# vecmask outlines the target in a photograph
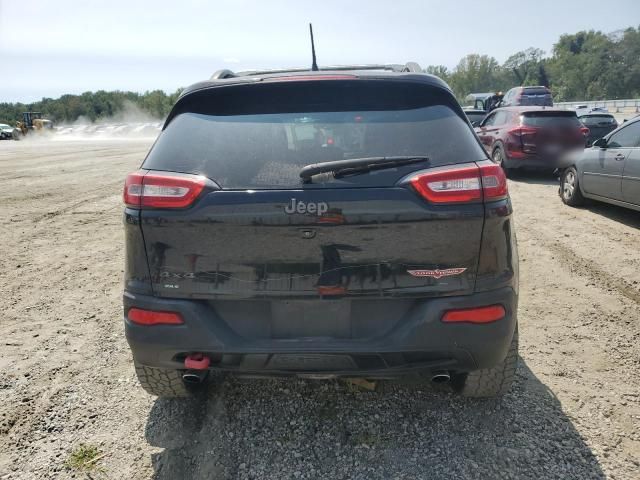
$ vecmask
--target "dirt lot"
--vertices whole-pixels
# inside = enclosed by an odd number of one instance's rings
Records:
[[[386,384],[377,392],[359,392],[341,383],[292,380],[243,382],[232,378],[214,386],[202,397],[183,402],[152,399],[137,386],[122,328],[120,295],[123,264],[120,192],[124,174],[138,166],[148,148],[149,141],[106,141],[78,142],[0,142],[0,242],[4,267],[0,271],[0,400],[0,479],[105,478],[137,479],[314,478],[366,479],[463,478],[600,478],[623,479],[640,478],[640,214],[600,204],[577,210],[561,205],[554,178],[525,175],[510,182],[516,218],[521,260],[521,299],[520,304],[521,360],[515,388],[501,401],[469,401],[411,382]],[[64,466],[81,443],[96,447],[89,474]]]

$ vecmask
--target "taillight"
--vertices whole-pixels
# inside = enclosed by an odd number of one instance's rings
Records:
[[[184,322],[180,313],[172,312],[148,310],[137,308],[130,308],[127,313],[127,318],[133,323],[146,326],[157,325],[176,325],[185,323]]]
[[[479,168],[474,165],[430,172],[425,172],[417,174],[409,179],[410,184],[419,194],[427,200],[433,203],[463,203],[477,201],[482,199],[482,192],[479,172]]]
[[[149,207],[154,208],[184,208],[190,206],[203,190],[206,182],[205,177],[195,175],[177,174],[158,172],[147,172],[139,171],[129,174],[126,178],[123,197],[125,204],[130,207],[139,208]]]
[[[500,165],[492,164],[484,164],[479,166],[480,170],[484,197],[484,201],[492,201],[505,198],[508,194],[508,189],[506,176],[503,169]]]
[[[531,135],[535,134],[539,131],[536,127],[518,126],[508,131],[508,133],[518,137],[521,137],[525,135]]]
[[[483,164],[479,165],[471,165],[430,172],[426,171],[416,174],[408,180],[412,187],[425,199],[433,203],[467,203],[479,201],[483,199],[487,201],[505,198],[508,193],[506,177],[501,167],[494,164]]]
[[[137,208],[140,207],[142,192],[142,183],[145,172],[141,171],[133,172],[127,175],[125,182],[123,196],[123,200],[126,206]]]
[[[472,308],[450,310],[445,313],[442,318],[442,321],[448,323],[469,323],[482,324],[497,321],[505,317],[506,311],[502,305],[491,305],[491,306]]]
[[[589,135],[590,131],[588,127],[584,127],[584,126],[580,128],[581,133],[586,137]]]

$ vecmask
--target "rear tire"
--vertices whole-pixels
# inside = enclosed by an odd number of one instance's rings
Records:
[[[505,154],[503,148],[499,144],[494,150],[492,154],[492,159],[496,164],[500,165],[504,172],[507,177],[511,179],[512,173],[512,169],[505,166]]]
[[[175,398],[192,396],[195,392],[203,387],[206,383],[206,378],[200,385],[190,386],[185,385],[182,379],[182,371],[176,370],[148,367],[136,364],[135,371],[138,379],[143,389],[152,395],[165,398]]]
[[[579,182],[577,171],[575,167],[569,167],[563,171],[560,178],[560,185],[559,194],[564,204],[575,207],[585,205],[585,200],[581,192]]]
[[[510,388],[514,380],[517,368],[518,350],[518,332],[516,328],[509,350],[505,359],[495,367],[477,370],[464,374],[460,374],[453,378],[452,384],[455,391],[465,397],[483,398],[500,396],[506,393]]]

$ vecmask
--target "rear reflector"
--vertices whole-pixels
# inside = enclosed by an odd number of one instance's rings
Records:
[[[347,290],[344,286],[337,285],[333,286],[318,286],[317,289],[318,293],[322,296],[330,296],[345,295],[347,292]]]
[[[135,308],[131,308],[127,313],[127,318],[133,323],[140,325],[150,326],[153,325],[174,325],[183,324],[184,322],[180,314],[173,312],[157,311]]]
[[[190,206],[204,188],[206,181],[205,177],[196,175],[176,174],[160,172],[147,172],[140,171],[129,174],[126,179],[123,197],[125,205],[135,208],[184,208]]]
[[[466,323],[482,324],[497,321],[505,317],[506,313],[504,307],[501,305],[492,305],[492,306],[464,309],[450,310],[446,312],[442,318],[442,321],[448,323],[457,323],[461,322]]]
[[[437,170],[432,172],[424,171],[415,175],[409,179],[409,183],[425,199],[433,203],[467,203],[480,201],[484,199],[485,201],[496,200],[507,197],[508,191],[506,177],[501,167],[496,164],[470,165]]]

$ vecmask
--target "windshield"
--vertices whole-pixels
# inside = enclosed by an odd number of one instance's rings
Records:
[[[224,188],[239,189],[299,188],[301,184],[300,171],[306,165],[330,161],[369,157],[419,156],[429,157],[431,166],[483,159],[484,155],[465,122],[449,106],[437,104],[421,108],[397,110],[321,112],[218,116],[192,113],[184,113],[175,117],[160,137],[145,163],[144,168],[202,174],[214,180]],[[375,178],[374,184],[385,185],[394,183],[410,166],[383,172],[378,170],[367,174]]]
[[[13,127],[8,126],[10,125],[4,124],[0,124],[0,129],[9,129]]]

